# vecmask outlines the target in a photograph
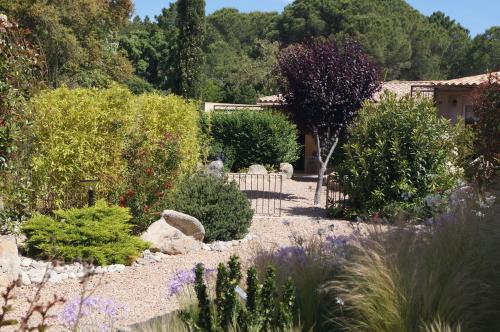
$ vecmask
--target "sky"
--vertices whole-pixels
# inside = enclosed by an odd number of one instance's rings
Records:
[[[471,31],[472,36],[483,32],[490,27],[495,25],[500,26],[500,0],[406,0],[409,4],[424,14],[429,15],[438,10],[442,11]],[[245,12],[252,11],[276,11],[281,12],[285,6],[291,2],[290,0],[206,0],[208,14],[218,9],[225,7],[233,7]],[[171,1],[167,0],[134,0],[136,14],[142,17],[147,15],[151,18],[160,13],[162,8],[167,7]]]

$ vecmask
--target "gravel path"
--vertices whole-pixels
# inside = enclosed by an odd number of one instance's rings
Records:
[[[202,251],[180,256],[167,256],[157,263],[149,265],[133,267],[127,267],[123,272],[106,274],[92,277],[84,287],[93,290],[93,296],[111,299],[115,302],[124,305],[129,313],[118,322],[119,326],[134,324],[175,310],[177,306],[175,299],[167,297],[167,285],[178,270],[189,269],[201,261],[207,268],[215,268],[220,261],[225,261],[234,253],[238,254],[243,262],[249,262],[258,249],[268,249],[291,244],[291,236],[298,235],[308,238],[317,233],[319,229],[326,230],[333,229],[335,234],[347,234],[352,232],[348,222],[331,220],[321,217],[325,209],[313,207],[312,200],[314,193],[315,183],[313,178],[300,178],[296,180],[286,180],[283,185],[284,200],[282,217],[255,217],[250,231],[256,238],[249,242],[233,248],[225,252]],[[54,294],[61,296],[68,300],[79,298],[82,291],[82,286],[78,281],[68,280],[58,284],[46,284],[42,290],[41,298],[47,300],[52,298]],[[33,297],[37,289],[34,285],[18,288],[12,316],[20,316],[28,307],[27,300]],[[59,306],[52,312],[59,314],[63,307]],[[60,327],[54,330],[65,330]]]

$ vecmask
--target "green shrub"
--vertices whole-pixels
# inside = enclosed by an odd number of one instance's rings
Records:
[[[230,240],[242,238],[247,233],[253,216],[253,212],[246,196],[238,188],[234,183],[227,183],[223,180],[208,176],[195,176],[187,178],[177,186],[177,189],[171,192],[169,199],[169,208],[188,214],[197,218],[203,225],[206,232],[204,240],[208,242],[216,240]]]
[[[132,226],[129,222],[131,217],[127,209],[114,206],[110,207],[103,201],[98,201],[95,206],[78,209],[60,210],[54,211],[55,218],[38,214],[21,226],[22,231],[27,237],[25,248],[28,256],[46,259],[60,259],[70,262],[78,260],[90,260],[95,264],[101,265],[112,264],[130,264],[140,255],[141,251],[148,248],[148,244],[130,234]]]
[[[136,97],[126,89],[116,86],[106,90],[62,88],[42,93],[33,100],[34,112],[33,124],[34,152],[31,163],[35,206],[38,211],[47,212],[59,208],[82,207],[86,188],[79,182],[84,179],[97,179],[96,196],[130,208],[138,231],[149,225],[164,207],[160,203],[164,201],[163,197],[181,175],[193,172],[199,159],[199,115],[196,104],[172,95],[144,94]]]
[[[345,159],[339,170],[340,176],[346,176],[345,191],[349,195],[350,203],[357,212],[371,214],[379,213],[384,216],[393,216],[398,211],[411,209],[417,211],[424,198],[430,194],[443,193],[455,186],[462,172],[457,166],[458,139],[465,140],[466,136],[461,127],[451,125],[449,121],[439,116],[432,100],[425,98],[415,98],[407,97],[398,100],[394,95],[386,94],[379,104],[367,103],[360,112],[354,125],[350,130],[349,141],[344,145]]]
[[[241,110],[239,111],[232,111],[216,112],[212,115],[211,124],[211,133],[215,144],[222,149],[225,154],[233,158],[232,169],[237,170],[255,164],[260,164],[270,166],[278,166],[283,162],[295,162],[298,158],[299,149],[298,140],[298,132],[296,126],[289,121],[285,115],[277,112],[261,111]]]
[[[343,331],[500,331],[500,253],[498,249],[500,241],[500,206],[498,186],[493,196],[497,197],[492,206],[491,198],[475,202],[458,197],[454,204],[459,207],[438,218],[431,224],[424,227],[392,227],[389,231],[376,228],[351,248],[350,254],[339,278],[330,283],[327,288],[333,291],[343,304],[340,311],[333,309],[329,318],[343,326]]]

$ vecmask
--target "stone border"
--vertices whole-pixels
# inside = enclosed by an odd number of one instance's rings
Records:
[[[119,273],[123,271],[128,267],[122,264],[115,264],[107,266],[85,266],[80,263],[65,264],[54,266],[51,262],[43,261],[38,261],[34,259],[20,256],[20,267],[21,269],[19,277],[22,285],[27,285],[36,284],[44,282],[52,283],[56,284],[68,279],[78,280],[89,274]],[[255,235],[249,233],[242,240],[222,241],[218,241],[208,244],[202,243],[202,250],[223,252],[229,250],[230,248],[242,245],[257,238]],[[161,261],[165,256],[170,256],[160,252],[152,252],[146,249],[139,258],[131,266],[136,267],[152,264]]]

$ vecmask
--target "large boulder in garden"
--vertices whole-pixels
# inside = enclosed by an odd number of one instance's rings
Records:
[[[199,241],[203,241],[205,235],[205,231],[204,227],[198,219],[189,215],[175,211],[171,210],[165,210],[162,214],[162,218],[171,226],[179,230],[185,235],[190,236]]]
[[[142,234],[141,239],[151,244],[151,249],[160,251],[163,253],[171,255],[186,254],[190,252],[200,250],[201,248],[201,243],[190,236],[186,235],[179,230],[168,224],[162,217],[161,219],[155,222],[149,226],[146,232]]]
[[[247,173],[250,174],[268,174],[266,168],[262,165],[255,164],[250,166]]]
[[[16,243],[15,238],[7,236],[1,236],[0,239],[0,287],[6,287],[12,282],[18,279],[19,275],[21,271],[20,266],[20,260],[18,254],[18,249]]]
[[[284,176],[284,178],[289,179],[291,179],[293,176],[294,170],[293,166],[289,163],[280,163],[280,171]]]

